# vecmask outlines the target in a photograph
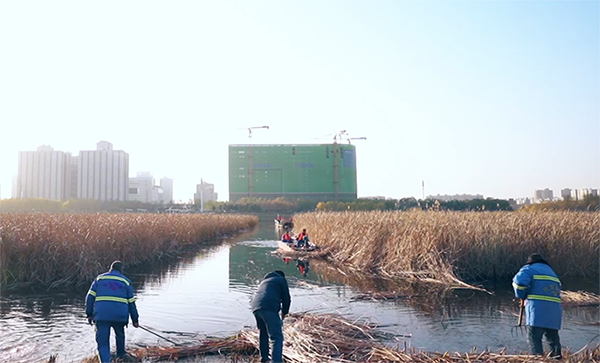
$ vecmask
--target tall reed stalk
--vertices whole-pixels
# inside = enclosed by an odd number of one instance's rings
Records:
[[[48,288],[65,285],[86,285],[99,273],[105,270],[112,260],[120,259],[129,266],[134,266],[164,258],[175,254],[190,246],[199,245],[207,245],[218,242],[218,238],[257,226],[258,220],[253,216],[238,215],[126,214],[78,214],[26,213],[5,213],[0,215],[0,281],[2,285],[30,284],[43,286]]]
[[[388,212],[374,211],[370,212],[320,212],[295,215],[294,220],[297,228],[306,228],[312,240],[332,256],[333,260],[355,269],[387,277],[427,280],[453,285],[461,285],[462,281],[475,281],[485,279],[500,279],[512,277],[526,261],[528,255],[535,252],[542,253],[559,276],[598,276],[599,271],[600,233],[599,213],[573,212],[543,212],[529,213],[507,212],[436,212],[428,211]]]

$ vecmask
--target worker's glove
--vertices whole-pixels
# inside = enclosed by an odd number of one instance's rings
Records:
[[[89,316],[88,318],[87,316],[87,320],[90,325],[92,325],[94,322],[93,317]]]

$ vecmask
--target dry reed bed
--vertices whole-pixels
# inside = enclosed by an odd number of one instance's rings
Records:
[[[379,333],[376,326],[366,321],[349,321],[338,315],[326,314],[319,315],[305,314],[292,314],[283,322],[284,344],[283,354],[285,363],[358,362],[395,362],[440,363],[486,362],[491,363],[551,362],[555,360],[525,355],[511,355],[504,352],[493,353],[488,351],[461,353],[446,352],[442,353],[429,353],[407,349],[395,349],[385,345],[382,341],[393,337]],[[208,339],[197,344],[173,347],[150,347],[133,351],[137,361],[169,361],[207,355],[222,355],[234,361],[242,361],[244,356],[249,360],[257,359],[258,333],[256,329],[241,331],[232,337]],[[600,349],[596,348],[591,349],[585,348],[575,353],[565,352],[563,362],[600,362]],[[95,359],[89,359],[84,362],[92,363]]]
[[[561,301],[564,306],[600,306],[600,296],[589,292],[581,291],[574,292],[570,291],[566,291],[562,290],[561,293]]]
[[[387,212],[376,211],[372,212],[320,212],[294,215],[295,225],[300,229],[307,228],[312,240],[331,256],[332,260],[358,272],[375,274],[379,276],[435,282],[450,286],[466,287],[462,281],[475,281],[485,279],[499,279],[512,277],[526,261],[528,255],[534,252],[542,252],[559,276],[597,276],[600,269],[598,256],[600,251],[600,214],[581,212],[540,212],[530,213],[508,212],[435,212],[429,211]]]
[[[106,270],[111,261],[121,259],[130,267],[158,260],[174,255],[191,246],[211,244],[217,238],[233,234],[257,226],[257,217],[241,215],[107,214],[3,213],[0,217],[0,285],[39,285],[49,288],[66,285],[86,285],[99,273]]]

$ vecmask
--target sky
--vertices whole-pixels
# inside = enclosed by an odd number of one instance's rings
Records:
[[[477,194],[498,198],[531,197],[535,189],[551,188],[557,196],[562,188],[600,188],[600,1],[258,1],[0,1],[0,197],[11,197],[12,177],[17,174],[18,152],[34,150],[42,144],[77,155],[80,150],[94,150],[102,139],[129,153],[130,175],[149,170],[157,180],[165,176],[174,179],[174,199],[188,201],[201,179],[214,184],[220,200],[228,199],[228,144],[329,143],[337,132],[345,129],[350,137],[367,137],[353,142],[357,149],[358,196],[421,197],[423,180],[426,194]],[[247,128],[266,125],[269,129],[256,129],[249,140]]]

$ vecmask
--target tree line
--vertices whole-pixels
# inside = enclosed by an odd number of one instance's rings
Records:
[[[383,210],[410,210],[414,209],[429,210],[475,211],[508,211],[513,210],[510,204],[507,200],[495,199],[491,198],[460,201],[456,200],[446,201],[442,201],[435,199],[418,200],[414,198],[403,198],[399,199],[359,199],[349,202],[330,201],[318,203],[316,209],[320,211],[343,211],[347,210],[354,211]]]
[[[573,200],[570,198],[565,198],[564,200],[560,201],[545,202],[541,203],[526,205],[521,208],[524,211],[554,210],[584,211],[598,211],[600,203],[600,196],[595,196],[590,194],[585,196],[582,200]]]
[[[454,211],[509,211],[513,210],[508,200],[490,198],[484,199],[442,201],[435,199],[427,199],[423,200],[414,198],[383,199],[360,198],[350,201],[321,201],[302,199],[289,199],[281,197],[276,199],[254,198],[242,198],[235,202],[205,201],[203,210],[207,212],[274,213],[282,212],[287,213],[313,211],[359,211],[382,210],[410,210],[417,209],[435,211],[445,210]],[[193,213],[201,210],[199,200],[194,204],[167,204],[143,203],[136,201],[101,201],[73,199],[62,201],[34,198],[27,199],[8,199],[0,200],[0,211],[6,212],[15,211],[81,212],[149,212],[153,213],[165,212],[170,208],[185,208]],[[555,210],[592,211],[599,211],[599,196],[588,195],[583,201],[569,200],[550,202],[521,206],[520,211]]]

